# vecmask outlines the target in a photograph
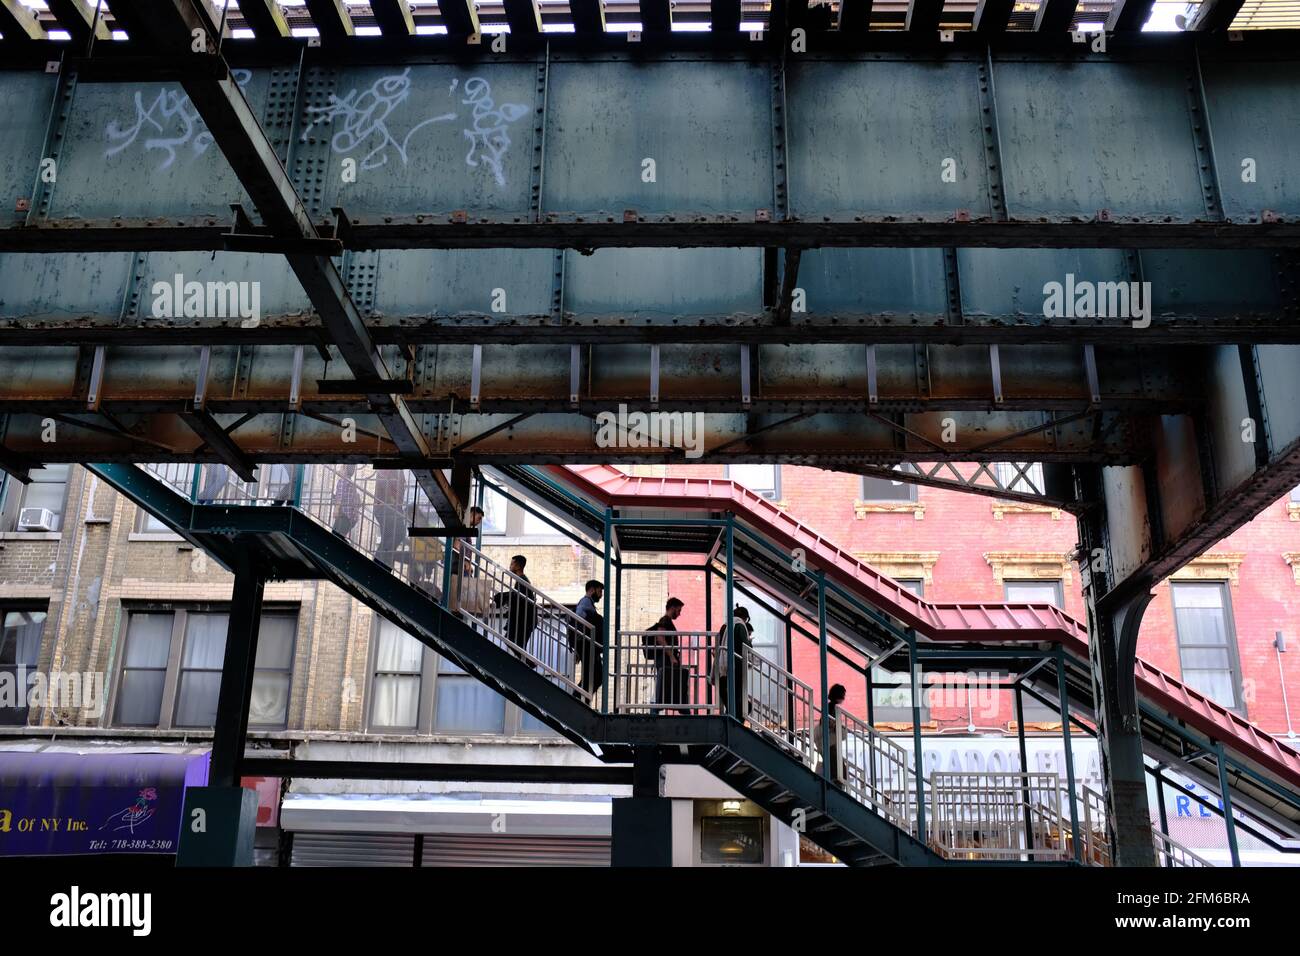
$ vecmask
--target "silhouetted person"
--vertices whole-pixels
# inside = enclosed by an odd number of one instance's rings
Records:
[[[198,504],[213,504],[222,496],[228,482],[230,471],[229,467],[223,464],[203,466],[203,477],[198,499]]]
[[[356,464],[343,464],[335,483],[333,493],[333,509],[332,530],[346,539],[360,518],[361,497],[355,481]]]
[[[582,667],[580,687],[593,695],[602,687],[604,678],[603,643],[604,620],[596,605],[603,600],[604,586],[601,581],[593,579],[586,582],[584,596],[578,603],[574,613],[592,627],[590,633],[576,633],[571,640],[570,645]]]
[[[507,608],[507,637],[510,642],[521,649],[526,649],[537,621],[536,595],[524,571],[527,561],[523,555],[514,555],[508,568],[515,577],[511,582],[510,590],[498,593],[493,598],[494,606]]]
[[[828,693],[823,717],[816,725],[813,746],[820,749],[823,739],[823,725],[829,723],[829,747],[826,757],[826,765],[829,778],[838,783],[843,780],[839,759],[835,725],[838,708],[846,698],[846,688],[840,684],[833,684]]]
[[[375,515],[379,530],[379,540],[375,555],[378,560],[391,567],[395,563],[398,552],[407,537],[407,522],[405,510],[406,496],[406,473],[395,468],[378,471],[375,486]]]
[[[750,613],[747,608],[738,605],[733,612],[735,630],[734,659],[730,658],[727,648],[727,624],[723,625],[717,635],[718,645],[711,663],[711,676],[716,679],[719,690],[719,701],[725,710],[728,706],[728,689],[733,660],[736,679],[736,690],[735,713],[743,721],[749,713],[746,661],[746,650],[752,648]]]
[[[685,605],[680,599],[672,597],[667,601],[665,613],[650,630],[657,633],[647,635],[643,652],[652,662],[655,668],[655,703],[662,705],[685,704],[687,695],[686,679],[687,673],[681,658],[679,640],[674,622],[680,615]],[[664,713],[674,708],[679,713],[689,713],[689,709],[664,707]]]

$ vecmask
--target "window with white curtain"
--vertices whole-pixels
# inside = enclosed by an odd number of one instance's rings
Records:
[[[29,715],[27,704],[30,686],[36,679],[40,645],[46,614],[45,610],[27,609],[5,609],[3,613],[3,628],[0,632],[0,679],[6,678],[16,694],[21,695],[16,702],[0,701],[0,726],[22,726],[27,723]]]
[[[118,726],[135,727],[159,727],[174,621],[173,613],[130,613],[128,619],[123,663],[118,690],[115,722]]]
[[[418,711],[421,694],[424,645],[391,622],[380,618],[376,634],[375,663],[372,683],[371,728],[377,730],[415,731],[418,727]]]
[[[1171,583],[1171,593],[1180,657],[1182,681],[1225,707],[1245,712],[1240,693],[1240,668],[1226,584],[1218,582]]]
[[[227,611],[183,608],[172,610],[145,608],[128,611],[123,655],[114,704],[114,725],[127,727],[206,728],[214,726],[221,681],[229,619]],[[253,685],[250,693],[249,727],[282,728],[288,725],[288,710],[298,618],[296,611],[273,609],[264,612],[260,621]]]

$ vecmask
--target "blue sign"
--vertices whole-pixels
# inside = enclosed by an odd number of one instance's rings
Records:
[[[185,787],[206,784],[209,754],[92,754],[25,752],[0,752],[0,856],[20,856],[112,853],[176,853]]]

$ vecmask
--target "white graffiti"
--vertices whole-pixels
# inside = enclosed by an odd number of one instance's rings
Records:
[[[439,122],[454,122],[460,118],[457,110],[429,117],[410,127],[399,140],[389,125],[391,114],[410,98],[412,87],[408,69],[401,73],[381,77],[363,92],[355,88],[342,97],[332,94],[325,106],[309,108],[312,120],[301,135],[304,140],[319,125],[339,125],[329,141],[334,152],[345,155],[365,149],[360,162],[360,169],[369,170],[386,165],[394,153],[404,166],[409,162],[412,137],[422,128]],[[482,165],[489,169],[499,186],[507,185],[502,161],[511,144],[508,127],[527,112],[526,105],[509,103],[497,106],[492,99],[490,84],[482,78],[474,77],[467,80],[461,90],[463,97],[456,106],[470,106],[469,125],[461,131],[470,144],[465,163],[472,168]],[[453,77],[447,94],[454,98],[459,84]]]
[[[387,119],[394,110],[409,98],[411,90],[409,68],[401,74],[381,77],[361,94],[355,88],[341,98],[331,93],[327,106],[307,108],[313,118],[302,134],[303,142],[317,125],[324,123],[333,125],[337,119],[342,127],[331,137],[331,145],[335,153],[349,153],[373,144],[361,161],[360,167],[364,170],[378,168],[388,162],[390,148],[394,148],[404,165],[408,162],[408,143],[418,130],[432,123],[456,120],[455,112],[431,117],[413,126],[399,142],[388,128]]]
[[[486,80],[476,77],[468,79],[463,90],[467,95],[462,103],[473,107],[472,120],[474,126],[463,131],[471,145],[465,160],[470,167],[477,167],[479,159],[492,171],[499,186],[505,186],[505,181],[501,161],[511,142],[507,126],[517,120],[528,110],[523,104],[503,104],[499,107],[494,106],[489,85]]]
[[[176,161],[179,149],[188,146],[194,158],[203,154],[213,143],[212,135],[188,96],[180,88],[162,88],[146,108],[141,91],[134,94],[135,118],[129,126],[112,119],[105,128],[106,139],[113,144],[103,155],[108,157],[123,151],[136,142],[143,131],[152,130],[160,135],[149,135],[144,141],[145,151],[161,150],[166,154],[157,169],[167,169]],[[244,87],[252,77],[249,70],[233,70],[232,75],[239,86]]]

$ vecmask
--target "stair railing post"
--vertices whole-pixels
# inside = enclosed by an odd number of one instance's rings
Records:
[[[1225,753],[1221,742],[1215,740],[1213,751],[1216,761],[1220,786],[1220,793],[1227,840],[1229,847],[1232,867],[1241,867],[1241,862],[1231,799]]]
[[[709,636],[713,634],[713,577],[714,571],[713,560],[710,559],[705,569],[705,630]],[[707,693],[707,703],[713,705],[718,694],[716,686],[718,667],[716,662],[721,652],[721,648],[714,648],[713,653],[714,666],[710,678],[706,683]],[[716,701],[720,706],[725,703],[719,699]]]
[[[909,650],[909,665],[914,755],[914,772],[916,789],[917,839],[922,843],[926,843],[925,798],[921,728],[920,688],[920,674],[917,652],[917,642],[914,630],[908,629],[906,638]]]
[[[442,606],[449,611],[454,611],[451,599],[453,552],[455,539],[450,535],[445,538],[442,598]]]
[[[742,712],[745,690],[737,688],[739,671],[735,654],[734,621],[734,515],[728,511],[725,532],[726,567],[725,590],[725,614],[727,633],[725,648],[720,648],[718,652],[726,654],[728,678],[727,685],[727,700],[725,704],[728,713],[734,715],[743,722],[744,717]],[[737,694],[741,695],[741,708],[737,707]]]
[[[1082,846],[1075,790],[1075,775],[1071,741],[1070,720],[1064,657],[1063,650],[1058,646],[1054,655],[1057,671],[1059,704],[1061,713],[1064,754],[1067,775],[1068,797],[1070,804],[1070,815],[1073,838],[1074,859],[1078,863],[1082,863]]]
[[[1027,859],[1030,863],[1034,860],[1034,842],[1030,804],[1031,797],[1028,785],[1028,765],[1024,721],[1023,692],[1021,684],[1018,680],[1014,687],[1014,697],[1019,753],[1022,798],[1024,806],[1023,810],[1026,838]]]
[[[822,722],[821,747],[822,759],[821,763],[823,776],[828,780],[832,779],[830,767],[830,734],[829,715],[827,711],[829,694],[828,673],[826,596],[824,571],[818,570],[817,575],[818,605],[818,635]]]
[[[305,464],[299,464],[291,467],[296,468],[294,480],[292,499],[292,505],[296,508],[301,508],[302,500],[302,494],[306,471],[309,466]]]
[[[603,670],[602,713],[608,714],[612,712],[612,703],[610,695],[610,682],[611,670],[621,669],[621,659],[620,648],[616,646],[611,648],[610,606],[611,600],[610,590],[613,555],[613,509],[607,508],[605,512],[603,548],[604,552],[603,633],[601,637],[606,665]]]
[[[197,503],[199,494],[202,468],[202,463],[195,462],[191,481],[190,502]]]

